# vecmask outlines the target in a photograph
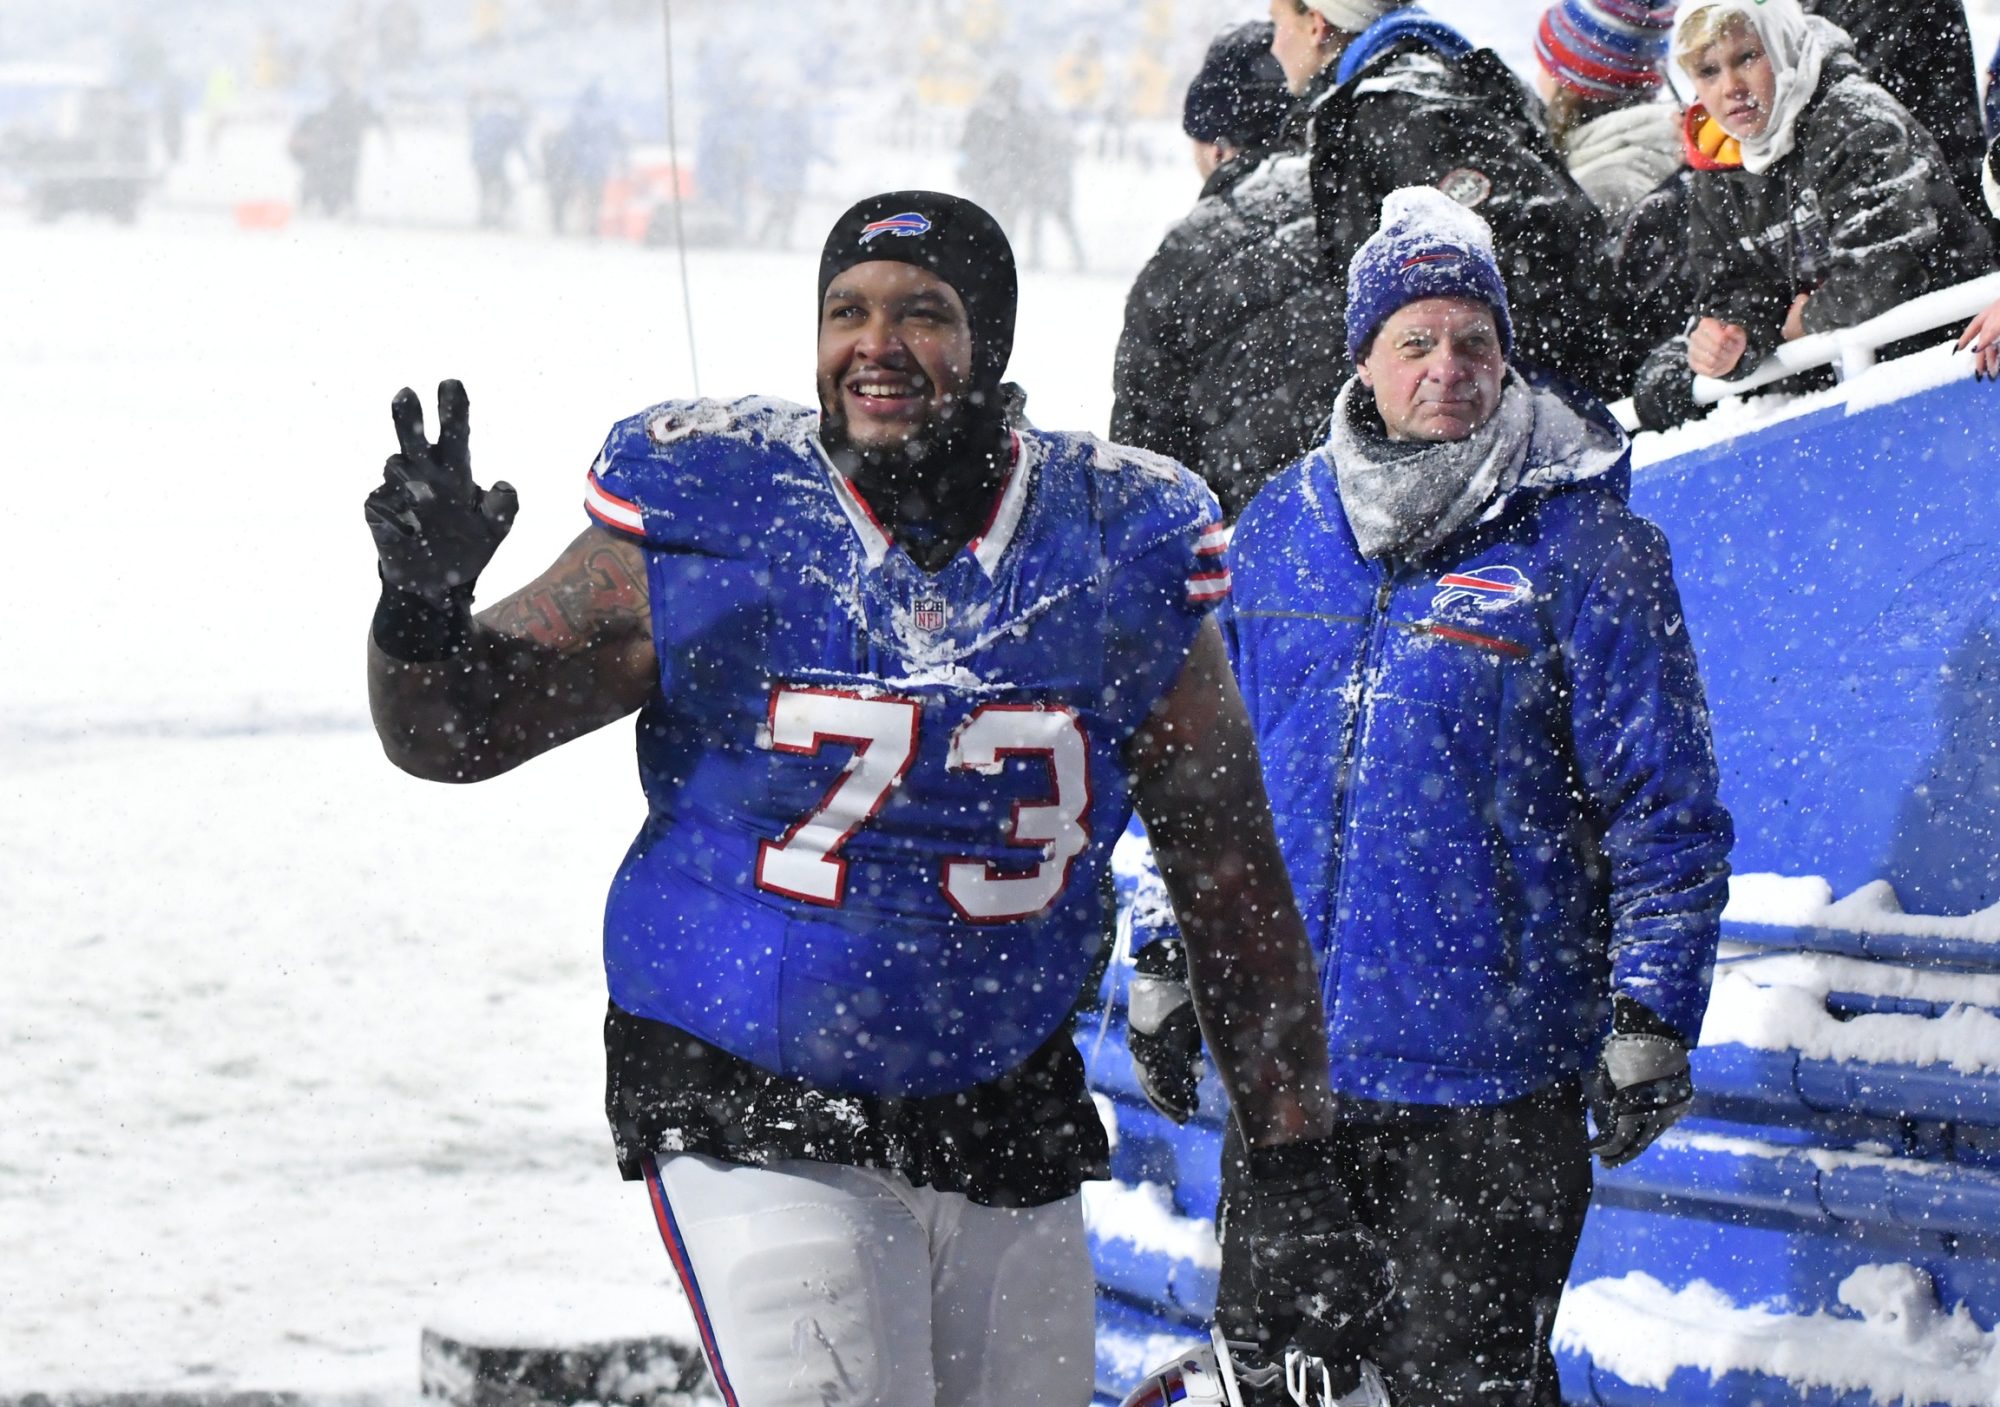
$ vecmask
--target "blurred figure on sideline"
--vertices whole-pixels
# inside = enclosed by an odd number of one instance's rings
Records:
[[[1022,177],[1029,165],[1036,136],[1023,98],[1021,80],[1011,69],[997,73],[968,111],[959,142],[958,179],[972,199],[987,209],[1008,234],[1017,238],[1023,202]]]
[[[509,91],[480,91],[473,95],[470,131],[470,155],[478,191],[478,224],[483,228],[504,228],[511,220],[514,195],[512,165],[517,159],[524,168],[530,161],[527,143],[529,116],[527,105],[519,94]]]
[[[1266,480],[1320,439],[1344,362],[1341,298],[1324,276],[1314,233],[1306,156],[1282,143],[1290,99],[1283,71],[1271,53],[1272,24],[1239,24],[1217,35],[1185,96],[1182,125],[1204,184],[1190,213],[1170,231],[1129,290],[1115,364],[1110,439],[1155,451],[1196,470],[1216,493],[1232,522]]]
[[[300,169],[300,213],[321,213],[333,218],[350,217],[356,212],[358,179],[364,140],[371,128],[387,131],[380,112],[345,80],[339,80],[326,104],[305,114],[293,128],[288,151]]]
[[[1021,168],[1017,176],[1021,191],[1021,219],[1026,227],[1029,267],[1043,268],[1042,235],[1045,223],[1054,225],[1067,241],[1075,271],[1084,271],[1086,259],[1074,213],[1077,144],[1071,119],[1041,102],[1024,105],[1022,116]]]
[[[794,93],[783,93],[759,107],[755,151],[756,190],[765,207],[754,238],[760,246],[790,249],[792,232],[813,166],[832,162],[816,141],[811,114],[803,98]]]
[[[566,234],[572,212],[583,235],[593,239],[600,234],[605,189],[611,177],[624,168],[627,152],[625,134],[610,110],[599,81],[591,81],[580,94],[564,127],[552,136],[544,147],[552,227],[556,234]]]
[[[702,115],[695,149],[695,184],[702,202],[728,215],[731,229],[741,237],[749,228],[750,192],[755,154],[753,137],[761,126],[761,105],[741,72],[741,56],[706,41],[699,49],[697,98]]]

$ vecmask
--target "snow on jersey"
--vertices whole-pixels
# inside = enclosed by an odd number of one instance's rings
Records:
[[[1012,1070],[1066,1018],[1103,936],[1103,869],[1131,811],[1121,749],[1176,678],[1204,614],[1228,589],[1224,534],[1212,494],[1178,464],[1084,436],[1023,431],[987,528],[941,570],[926,574],[891,540],[816,442],[817,413],[779,401],[669,402],[615,427],[589,478],[587,507],[599,525],[640,541],[647,557],[659,688],[638,719],[639,764],[650,816],[611,886],[604,949],[611,997],[621,1009],[685,1029],[769,1070],[841,1092],[923,1096],[967,1087]]]

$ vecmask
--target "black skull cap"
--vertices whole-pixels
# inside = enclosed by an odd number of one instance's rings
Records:
[[[820,306],[832,281],[854,265],[877,260],[900,262],[929,270],[954,289],[967,310],[974,346],[974,386],[985,390],[998,387],[1011,354],[1018,298],[1016,267],[1011,245],[995,219],[983,207],[961,197],[935,191],[911,190],[878,194],[857,202],[835,222],[822,249],[818,285]]]

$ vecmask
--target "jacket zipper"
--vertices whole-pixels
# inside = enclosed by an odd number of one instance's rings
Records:
[[[1368,683],[1370,669],[1386,629],[1388,607],[1394,586],[1392,573],[1384,568],[1365,622],[1363,644],[1349,684],[1355,703],[1344,722],[1338,754],[1335,793],[1337,827],[1333,840],[1333,873],[1327,890],[1333,906],[1327,922],[1327,939],[1321,977],[1322,1001],[1330,1003],[1329,983],[1335,971],[1334,954],[1345,872],[1345,852],[1352,810],[1352,775],[1358,741],[1365,727],[1365,715],[1372,707],[1372,692]]]

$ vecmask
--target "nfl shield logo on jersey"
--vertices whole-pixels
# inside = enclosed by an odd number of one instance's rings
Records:
[[[914,605],[914,619],[917,627],[927,632],[936,632],[945,626],[947,615],[947,604],[943,599],[933,598],[917,599]]]

